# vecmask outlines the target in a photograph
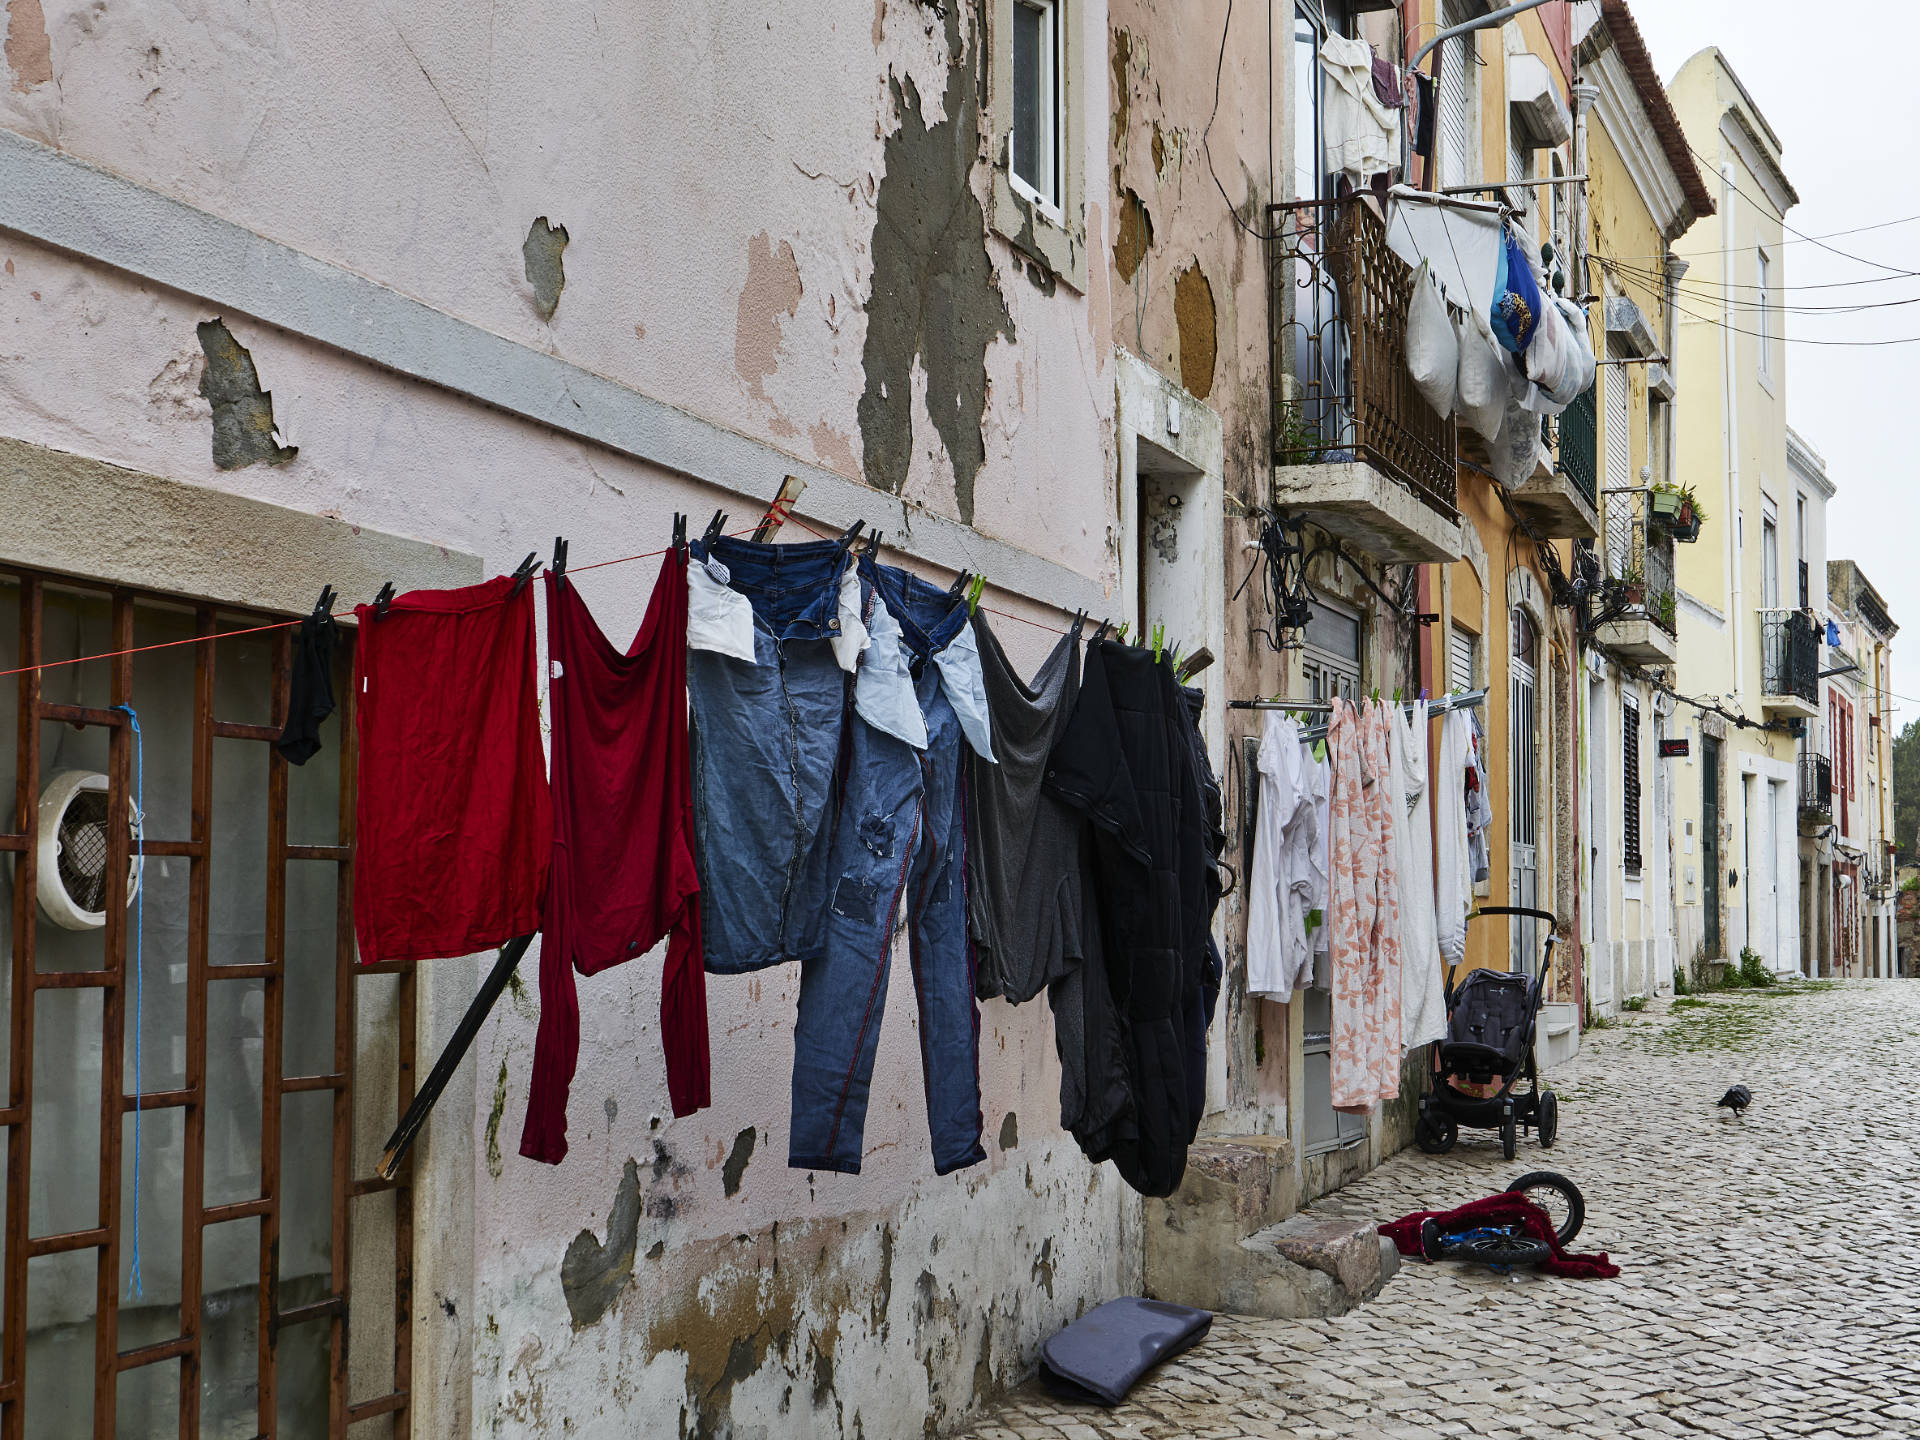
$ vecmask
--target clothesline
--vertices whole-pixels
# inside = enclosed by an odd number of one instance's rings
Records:
[[[0,671],[1,678],[218,640],[294,628],[303,622],[297,618],[233,630],[226,630],[174,640],[52,661]],[[661,557],[668,553],[669,547],[589,564],[567,567],[567,574],[573,575],[596,569]],[[832,539],[792,514],[792,501],[776,498],[765,518],[778,521],[790,520],[817,538]],[[1056,634],[1064,634],[1064,629],[984,605],[979,606],[995,615]],[[735,539],[753,534],[762,522],[730,533]]]

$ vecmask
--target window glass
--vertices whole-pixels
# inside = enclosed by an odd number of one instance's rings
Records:
[[[1055,179],[1058,120],[1056,95],[1057,7],[1054,3],[1033,3],[1029,0],[1015,0],[1013,7],[1013,108],[1012,173],[1038,198],[1048,204],[1057,204]]]

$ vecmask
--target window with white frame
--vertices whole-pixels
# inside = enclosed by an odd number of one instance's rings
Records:
[[[1012,11],[1012,85],[1011,184],[1018,193],[1056,213],[1061,209],[1060,178],[1061,122],[1060,33],[1062,0],[1014,0]]]
[[[1772,307],[1771,260],[1767,248],[1757,247],[1756,256],[1757,333],[1759,350],[1758,373],[1763,380],[1770,380],[1772,375],[1771,353],[1775,324]]]

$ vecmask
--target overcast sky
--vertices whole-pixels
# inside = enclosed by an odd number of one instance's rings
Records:
[[[1669,79],[1695,51],[1717,44],[1781,140],[1785,170],[1802,200],[1785,218],[1795,230],[1878,265],[1920,272],[1920,179],[1912,162],[1920,129],[1920,85],[1905,66],[1920,48],[1920,7],[1909,0],[1878,0],[1826,10],[1783,0],[1632,0],[1632,10],[1663,76]],[[1838,492],[1829,507],[1828,557],[1854,559],[1883,596],[1902,632],[1895,643],[1894,676],[1894,728],[1920,716],[1920,400],[1920,343],[1861,348],[1792,342],[1920,338],[1920,277],[1900,278],[1808,243],[1789,243],[1784,258],[1787,304],[1888,304],[1888,308],[1849,314],[1787,314],[1788,421],[1824,456]],[[1914,222],[1835,237],[1831,233],[1910,218]],[[1817,291],[1790,288],[1864,280],[1878,282]],[[1843,33],[1825,28],[1843,17],[1849,22]]]

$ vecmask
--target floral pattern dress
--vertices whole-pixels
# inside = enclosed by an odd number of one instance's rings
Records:
[[[1362,1114],[1399,1093],[1402,1050],[1402,956],[1393,819],[1388,787],[1392,714],[1377,700],[1358,711],[1345,700],[1337,700],[1327,736],[1333,775],[1330,803],[1331,853],[1331,954],[1332,990],[1331,1097],[1335,1109]]]

